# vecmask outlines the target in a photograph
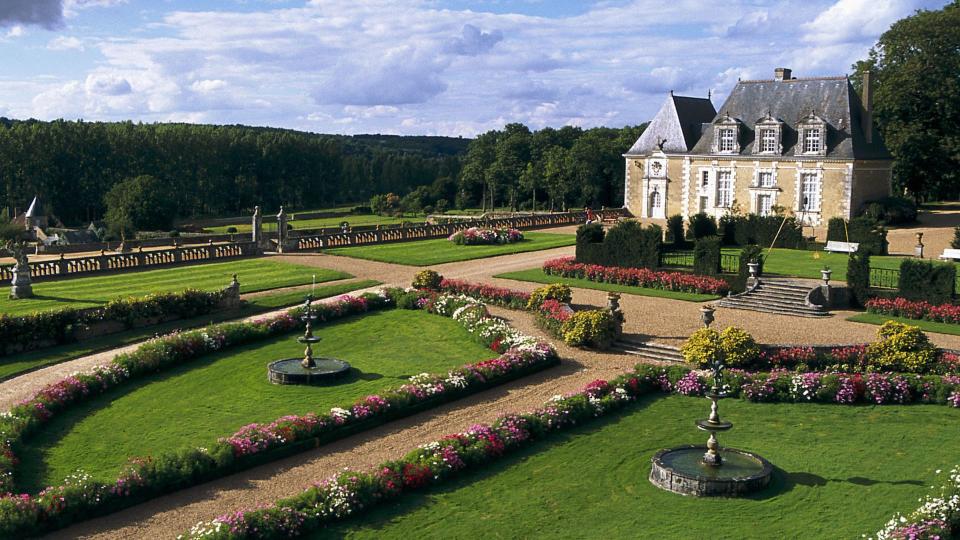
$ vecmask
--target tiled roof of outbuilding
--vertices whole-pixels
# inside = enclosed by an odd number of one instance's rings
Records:
[[[627,153],[627,155],[642,155],[647,154],[657,149],[658,140],[666,140],[663,144],[663,151],[670,153],[682,153],[689,152],[697,142],[701,135],[702,124],[711,121],[717,113],[709,99],[683,96],[676,96],[671,94],[665,102],[655,117]]]

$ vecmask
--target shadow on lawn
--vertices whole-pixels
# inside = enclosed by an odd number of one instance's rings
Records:
[[[108,302],[104,300],[86,299],[60,297],[36,294],[30,299],[35,300],[40,300],[51,301],[61,303],[71,303],[82,302],[92,304],[103,305]]]
[[[803,472],[788,473],[779,468],[775,468],[775,473],[783,477],[784,481],[785,492],[797,485],[809,487],[821,487],[830,482],[847,483],[862,486],[871,486],[879,484],[894,485],[908,485],[925,486],[924,482],[917,480],[878,480],[856,476],[844,479],[840,478],[828,479],[815,474]]]

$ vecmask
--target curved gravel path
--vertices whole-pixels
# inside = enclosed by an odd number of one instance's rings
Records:
[[[421,443],[467,428],[474,423],[491,421],[501,414],[534,408],[555,394],[575,391],[596,378],[611,378],[631,368],[637,361],[635,356],[585,351],[558,344],[562,365],[508,384],[327,445],[322,448],[150,501],[144,504],[58,532],[53,538],[172,538],[199,521],[238,509],[272,502],[278,498],[295,494],[313,481],[323,479],[346,467],[365,468],[397,457]],[[807,319],[720,308],[716,314],[716,326],[739,325],[765,343],[796,343],[821,344],[871,341],[878,327],[844,320],[853,312],[840,311],[828,319]],[[645,339],[678,344],[699,327],[699,309],[702,304],[624,294],[620,303],[626,316],[625,332]],[[492,278],[497,274],[536,267],[547,259],[574,254],[571,247],[432,266],[444,276],[484,282],[529,291],[539,284]],[[376,279],[390,285],[407,286],[420,268],[320,254],[278,255],[279,259],[301,264],[347,271],[360,278]],[[38,388],[72,372],[108,361],[112,356],[135,345],[54,366],[0,384],[0,409],[5,408],[10,393],[26,397]],[[491,311],[528,333],[543,336],[530,315],[495,308]],[[606,305],[606,292],[575,288],[574,303],[598,306]],[[960,348],[960,336],[929,335],[940,346]]]

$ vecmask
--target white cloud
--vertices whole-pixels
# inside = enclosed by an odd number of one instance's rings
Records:
[[[65,36],[61,35],[49,41],[47,45],[47,49],[60,51],[67,50],[78,50],[83,51],[85,47],[82,40],[73,36]]]
[[[218,79],[208,79],[204,80],[197,80],[192,83],[190,87],[194,92],[203,93],[203,94],[215,92],[224,88],[228,85],[225,81]]]

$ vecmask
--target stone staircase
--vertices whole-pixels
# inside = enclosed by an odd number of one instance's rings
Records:
[[[675,363],[683,363],[684,359],[680,353],[679,348],[667,345],[650,342],[645,342],[635,338],[623,337],[612,345],[612,350],[638,356],[643,359]]]
[[[801,317],[826,317],[831,315],[825,307],[807,303],[807,298],[810,291],[817,286],[813,283],[787,279],[769,278],[761,278],[759,284],[743,293],[726,297],[720,300],[716,305],[720,307],[755,311],[767,313]]]

